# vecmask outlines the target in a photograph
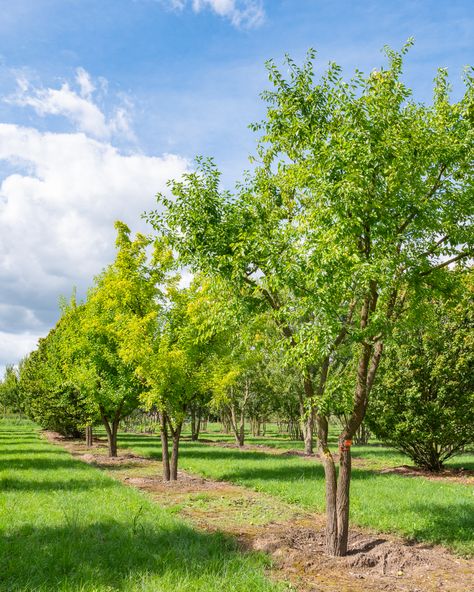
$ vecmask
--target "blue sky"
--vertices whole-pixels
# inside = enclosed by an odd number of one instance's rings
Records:
[[[469,0],[431,1],[219,0],[0,0],[0,366],[15,362],[34,346],[37,337],[46,333],[57,318],[57,296],[69,293],[75,284],[82,294],[94,275],[113,258],[113,220],[119,216],[136,229],[140,212],[153,206],[153,195],[164,188],[167,177],[182,174],[196,154],[213,155],[224,174],[224,182],[230,186],[239,176],[254,148],[256,139],[246,126],[265,114],[258,94],[268,86],[264,61],[272,57],[279,63],[286,52],[300,62],[310,46],[316,49],[321,70],[330,59],[339,63],[349,75],[355,67],[368,71],[383,64],[381,49],[385,43],[398,49],[411,35],[417,41],[407,57],[406,78],[418,100],[428,101],[437,66],[449,67],[455,96],[463,92],[460,77],[463,66],[474,62],[474,11]]]

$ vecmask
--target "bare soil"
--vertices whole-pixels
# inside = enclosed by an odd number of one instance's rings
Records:
[[[53,432],[43,432],[47,439],[66,448],[76,458],[99,467],[126,484],[146,491],[161,505],[173,508],[197,527],[210,531],[223,531],[234,536],[243,550],[254,550],[269,554],[274,561],[268,575],[273,579],[287,581],[299,592],[474,592],[474,561],[455,556],[442,547],[410,542],[394,536],[377,533],[358,528],[351,528],[348,556],[340,558],[329,557],[325,553],[324,515],[297,511],[292,507],[267,496],[235,485],[215,481],[180,471],[177,482],[164,482],[161,476],[161,463],[122,451],[116,459],[106,458],[106,444],[96,439],[93,449],[87,448],[83,442],[68,440]]]

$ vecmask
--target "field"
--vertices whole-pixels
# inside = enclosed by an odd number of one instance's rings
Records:
[[[219,533],[208,533],[194,529],[167,510],[159,507],[138,490],[125,487],[109,476],[71,457],[68,453],[38,437],[38,430],[28,423],[0,423],[0,590],[7,592],[37,592],[67,591],[102,592],[114,590],[139,591],[245,591],[251,590],[268,592],[281,589],[264,576],[266,561],[261,554],[239,553],[233,540]]]
[[[473,480],[453,477],[437,479],[418,477],[411,478],[395,473],[380,471],[408,463],[410,459],[392,449],[376,444],[354,448],[354,461],[351,506],[351,519],[354,524],[371,528],[381,532],[393,532],[414,540],[441,544],[460,554],[468,556],[474,555],[474,511]],[[302,509],[324,512],[324,475],[322,466],[317,460],[286,454],[276,454],[264,449],[241,450],[224,446],[211,446],[207,443],[183,441],[180,468],[215,480],[232,482],[265,493]],[[158,437],[122,433],[119,444],[145,457],[160,458],[160,445]],[[302,442],[270,438],[247,438],[248,446],[275,448],[275,452],[302,448]],[[474,455],[467,454],[453,460],[450,467],[474,468]],[[204,439],[221,440],[222,436],[212,433],[203,435]]]
[[[351,550],[347,558],[331,559],[323,553],[324,511],[323,473],[318,460],[296,454],[302,444],[271,433],[267,437],[249,438],[241,451],[213,425],[200,442],[191,442],[186,435],[182,445],[179,481],[174,484],[161,481],[161,453],[158,436],[121,433],[119,442],[120,458],[108,460],[102,432],[97,430],[93,449],[87,449],[82,441],[68,441],[52,433],[41,434],[33,423],[0,420],[0,529],[0,591],[18,592],[55,590],[73,592],[196,590],[263,591],[293,590],[350,592],[388,590],[404,592],[440,590],[457,592],[474,583],[474,511],[473,478],[469,471],[451,470],[437,478],[403,475],[391,471],[408,460],[392,449],[376,443],[355,450],[351,520]],[[472,467],[473,455],[464,455],[451,465]]]

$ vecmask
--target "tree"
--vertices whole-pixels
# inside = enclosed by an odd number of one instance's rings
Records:
[[[22,402],[19,384],[19,372],[13,365],[7,365],[5,369],[3,378],[0,382],[0,403],[3,407],[4,415],[9,411],[15,413],[21,412],[22,406]]]
[[[156,270],[148,261],[146,253],[151,241],[140,234],[132,241],[128,227],[121,222],[116,222],[117,236],[117,253],[115,261],[99,275],[89,293],[85,305],[78,310],[80,323],[77,333],[72,338],[72,358],[77,357],[74,372],[77,381],[85,387],[97,407],[108,437],[109,457],[117,456],[117,438],[120,421],[138,407],[144,387],[143,383],[137,375],[135,366],[126,354],[127,343],[124,338],[137,320],[147,324],[154,315],[155,303],[154,299],[157,294],[157,282],[161,276],[156,276]],[[78,358],[82,360],[82,364],[78,365]]]
[[[53,430],[70,437],[79,437],[83,428],[90,422],[91,410],[90,403],[85,392],[79,388],[69,377],[65,371],[64,362],[61,353],[61,341],[67,328],[67,320],[61,318],[56,325],[45,338],[39,340],[37,349],[32,352],[20,363],[19,372],[19,386],[24,410],[29,417],[46,429]]]
[[[129,332],[128,343],[128,354],[137,366],[137,374],[147,387],[141,398],[147,408],[156,408],[159,414],[162,448],[163,476],[165,480],[176,480],[178,476],[178,462],[180,441],[183,424],[191,409],[203,403],[207,398],[209,389],[205,383],[207,361],[212,349],[214,334],[208,315],[207,285],[197,278],[189,288],[179,288],[177,278],[169,280],[166,294],[167,304],[156,317],[154,324],[146,326],[136,324],[134,332]],[[172,438],[171,456],[169,452],[169,434]]]
[[[458,289],[449,299],[440,295],[416,309],[417,320],[406,323],[396,331],[394,340],[387,351],[381,370],[380,381],[374,390],[369,419],[370,425],[377,436],[403,451],[419,466],[432,471],[439,471],[447,459],[462,452],[466,446],[474,443],[474,286],[472,272],[469,283],[460,279]]]
[[[384,347],[394,327],[403,316],[411,293],[427,294],[449,265],[465,261],[473,253],[473,154],[474,88],[471,70],[465,73],[466,93],[459,102],[451,103],[446,70],[438,71],[432,106],[411,101],[411,92],[402,82],[402,61],[410,43],[400,53],[387,49],[388,67],[344,81],[339,67],[333,63],[318,83],[314,82],[313,52],[301,68],[288,58],[289,75],[286,79],[272,62],[267,65],[274,90],[263,94],[268,106],[266,119],[253,127],[262,132],[256,170],[232,193],[220,189],[220,175],[212,161],[197,159],[197,170],[172,183],[173,200],[159,195],[159,201],[166,206],[165,214],[151,213],[149,219],[159,233],[166,233],[184,265],[227,280],[227,289],[243,301],[257,301],[269,311],[287,343],[287,356],[304,376],[305,395],[316,415],[319,451],[324,464],[326,483],[327,551],[335,556],[347,553],[352,440],[364,418]],[[347,419],[339,435],[339,473],[328,445],[328,422],[331,400],[321,407],[327,381],[341,347],[349,347],[356,357],[352,379],[353,395]]]

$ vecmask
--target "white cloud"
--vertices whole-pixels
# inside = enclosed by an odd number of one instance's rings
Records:
[[[17,333],[11,333],[0,331],[0,379],[2,378],[5,365],[16,364],[26,355],[35,348],[38,339],[38,335],[29,332]]]
[[[191,4],[194,12],[198,13],[205,9],[210,9],[218,15],[225,18],[229,19],[234,26],[246,28],[253,28],[257,27],[263,23],[265,16],[262,0],[168,0],[168,3],[172,9],[183,10],[187,4]]]
[[[95,90],[95,87],[88,72],[82,68],[78,68],[76,72],[76,81],[80,88],[80,93],[82,97],[90,100]]]
[[[7,103],[23,106],[32,107],[39,116],[52,115],[63,116],[71,122],[76,130],[84,132],[98,139],[108,139],[114,135],[122,135],[129,139],[133,138],[130,122],[130,102],[127,103],[127,109],[123,106],[116,108],[110,117],[106,116],[103,111],[94,100],[94,95],[96,88],[88,72],[82,68],[77,68],[75,80],[78,87],[77,91],[72,88],[68,82],[64,82],[59,88],[32,88],[25,76],[19,76],[16,81],[18,89],[16,94],[4,99]],[[99,82],[102,90],[106,91],[102,78]]]
[[[18,281],[36,283],[40,286],[55,285],[70,289],[73,281],[90,281],[93,275],[110,259],[114,237],[113,221],[118,218],[135,226],[142,211],[152,206],[155,193],[165,189],[167,180],[181,175],[188,163],[176,155],[146,156],[138,153],[129,155],[122,154],[110,144],[97,141],[79,133],[72,134],[42,133],[34,129],[8,124],[0,124],[0,160],[28,165],[24,174],[15,173],[4,178],[0,186],[0,279],[3,274]]]
[[[93,82],[84,70],[78,70],[77,79],[80,89],[77,94],[65,83],[57,93],[51,89],[32,93],[28,83],[24,83],[24,105],[53,112],[55,108],[77,118],[79,131],[68,133],[52,133],[14,124],[0,123],[0,161],[5,172],[0,181],[0,365],[15,362],[33,348],[38,337],[46,334],[58,315],[58,299],[60,295],[70,295],[74,285],[82,295],[102,268],[113,260],[115,236],[114,220],[121,219],[135,230],[145,227],[139,215],[155,206],[154,195],[160,191],[166,191],[167,179],[180,177],[188,167],[186,159],[174,154],[146,155],[136,150],[126,154],[117,149],[110,140],[92,137],[92,127],[103,125],[107,136],[127,126],[126,108],[116,111],[113,119],[109,119],[87,99],[95,92]]]

